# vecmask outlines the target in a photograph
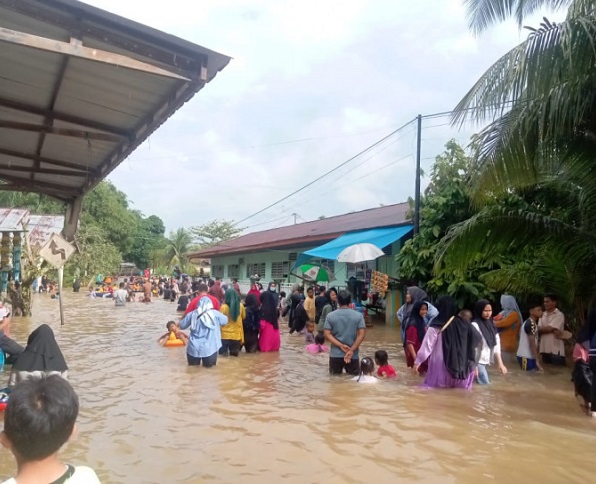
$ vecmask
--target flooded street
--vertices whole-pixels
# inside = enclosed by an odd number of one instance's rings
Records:
[[[92,466],[104,483],[217,482],[371,482],[474,482],[486,478],[501,482],[591,482],[593,470],[592,456],[596,441],[596,424],[580,413],[567,370],[548,370],[546,375],[523,375],[512,362],[505,361],[511,373],[503,377],[492,372],[494,383],[489,387],[474,386],[473,391],[421,389],[417,384],[420,380],[407,371],[397,331],[380,325],[368,330],[360,356],[373,355],[375,349],[386,349],[401,378],[375,385],[358,385],[346,378],[331,378],[327,372],[327,358],[305,354],[303,337],[284,332],[280,354],[241,354],[239,358],[221,358],[214,369],[188,368],[184,348],[162,348],[156,342],[169,319],[178,319],[174,304],[159,300],[150,304],[132,303],[116,309],[111,300],[88,300],[84,294],[65,293],[66,326],[60,327],[58,302],[45,295],[35,295],[33,319],[14,318],[12,334],[22,344],[31,330],[44,321],[52,326],[69,366],[69,379],[80,397],[79,433],[61,454],[65,461]],[[10,476],[17,468],[10,453],[3,449],[0,459],[0,476]]]

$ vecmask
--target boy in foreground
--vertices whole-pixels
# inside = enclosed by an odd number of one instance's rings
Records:
[[[53,375],[45,378],[24,380],[18,384],[12,392],[5,411],[4,430],[0,435],[1,444],[13,453],[17,462],[17,477],[6,480],[3,484],[34,484],[44,482],[99,484],[99,479],[93,470],[84,466],[75,467],[62,463],[58,457],[58,452],[74,433],[79,407],[78,397],[69,383],[58,375]]]

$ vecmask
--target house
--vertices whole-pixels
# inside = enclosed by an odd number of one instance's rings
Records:
[[[396,277],[398,266],[394,256],[399,252],[404,239],[413,231],[409,216],[410,208],[409,203],[400,203],[273,229],[243,235],[189,255],[190,259],[211,258],[211,276],[226,281],[237,278],[244,293],[249,287],[251,276],[256,275],[265,283],[275,280],[282,288],[302,280],[300,266],[307,263],[320,263],[330,270],[332,280],[323,283],[328,286],[345,287],[351,277],[365,281],[372,269]],[[367,263],[357,264],[340,263],[335,260],[340,251],[351,244],[369,242],[383,248],[385,255]],[[387,322],[392,325],[394,317],[388,314],[394,312],[388,303]],[[396,290],[390,302],[402,300]]]

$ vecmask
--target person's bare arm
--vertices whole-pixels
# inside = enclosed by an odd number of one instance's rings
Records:
[[[407,349],[410,354],[415,361],[417,355],[415,349],[414,350],[414,345],[410,343],[407,344]]]

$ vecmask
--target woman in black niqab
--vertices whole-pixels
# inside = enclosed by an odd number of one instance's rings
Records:
[[[46,324],[42,324],[29,335],[26,348],[18,357],[13,366],[9,384],[10,386],[14,385],[20,381],[33,377],[48,376],[52,374],[58,374],[66,379],[68,367],[63,355],[55,339],[52,329]]]

